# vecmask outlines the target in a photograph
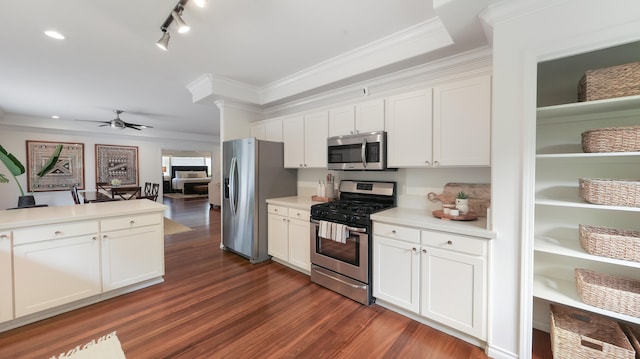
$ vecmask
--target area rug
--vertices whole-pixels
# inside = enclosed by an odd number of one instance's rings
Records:
[[[83,345],[79,345],[65,352],[61,353],[57,356],[52,356],[51,359],[61,359],[65,358],[80,359],[126,359],[125,355],[122,349],[121,344],[117,336],[115,331],[95,339]]]
[[[192,194],[172,193],[166,193],[162,195],[169,198],[179,199],[190,198],[207,198],[209,194]]]
[[[174,221],[165,217],[164,218],[164,235],[170,235],[183,232],[190,231],[193,229],[180,223]]]

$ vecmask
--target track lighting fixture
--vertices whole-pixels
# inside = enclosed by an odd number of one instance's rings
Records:
[[[156,44],[159,48],[165,51],[167,51],[168,47],[168,44],[170,39],[170,35],[166,28],[163,28],[162,30],[163,34]]]
[[[185,33],[189,31],[190,27],[186,23],[182,17],[183,9],[184,11],[185,6],[189,0],[179,0],[170,13],[160,28],[163,34],[156,44],[161,49],[166,51],[168,47],[168,43],[170,39],[170,35],[168,29],[171,24],[174,20],[176,25],[178,33]],[[200,7],[204,7],[206,3],[206,0],[195,0],[196,5]]]

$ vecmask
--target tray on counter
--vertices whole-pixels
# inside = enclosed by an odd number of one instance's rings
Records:
[[[465,214],[460,214],[457,216],[453,216],[449,214],[445,214],[442,210],[434,210],[432,213],[434,217],[436,217],[445,220],[467,221],[477,220],[478,219],[478,215],[477,214],[473,212],[469,212]]]

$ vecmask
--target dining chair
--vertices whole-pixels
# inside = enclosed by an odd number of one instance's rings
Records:
[[[71,194],[75,204],[81,204],[81,203],[78,192],[77,187],[78,186],[73,186],[71,189]]]
[[[140,198],[145,198],[153,201],[157,201],[157,199],[159,192],[159,183],[153,183],[152,185],[151,183],[151,188],[149,191],[145,191],[144,195],[140,196]]]
[[[144,191],[145,196],[151,193],[152,188],[152,184],[149,182],[145,182]]]
[[[124,200],[128,200],[140,198],[141,187],[117,187],[111,189],[112,198],[120,197],[120,198]]]
[[[101,191],[104,193],[109,194],[111,189],[111,186],[109,182],[96,182],[96,189],[97,191]]]

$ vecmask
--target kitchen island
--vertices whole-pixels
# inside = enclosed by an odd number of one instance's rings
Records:
[[[0,299],[0,332],[162,282],[164,273],[164,244],[163,213],[166,206],[144,199],[139,200],[106,202],[77,205],[30,208],[3,211],[0,217],[0,280],[2,292]]]

